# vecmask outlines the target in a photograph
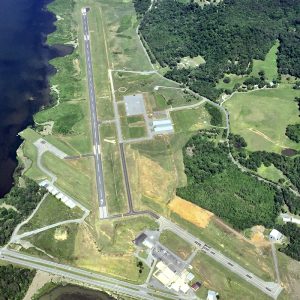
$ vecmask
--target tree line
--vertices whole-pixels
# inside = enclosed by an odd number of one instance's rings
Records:
[[[24,297],[36,273],[34,270],[16,268],[11,265],[6,266],[0,266],[0,300],[22,300]]]
[[[155,8],[146,13],[141,21],[140,32],[157,60],[161,66],[168,66],[170,69],[165,76],[188,86],[193,90],[211,99],[216,99],[222,91],[216,87],[217,82],[227,73],[239,74],[251,74],[253,59],[263,59],[276,40],[280,40],[278,60],[279,72],[283,74],[287,73],[300,77],[299,30],[299,7],[296,0],[263,0],[259,1],[247,0],[242,1],[232,0],[225,0],[217,5],[206,5],[202,7],[195,3],[187,4],[172,0],[156,1]],[[177,68],[177,63],[185,56],[195,57],[199,55],[204,56],[206,63],[195,68],[181,69]],[[135,4],[138,14],[144,13],[146,9],[139,9],[144,6],[148,6],[148,0],[135,0]]]
[[[44,188],[40,188],[39,185],[32,180],[25,177],[25,187],[14,186],[8,194],[2,199],[1,198],[1,203],[9,204],[16,209],[1,207],[0,210],[0,245],[3,245],[7,243],[16,226],[23,220],[30,215],[30,214],[41,200],[44,195],[46,191]]]
[[[185,172],[187,176],[188,183],[186,187],[180,188],[176,191],[177,195],[202,207],[211,211],[229,223],[235,228],[241,230],[260,224],[269,227],[274,226],[276,218],[280,210],[281,204],[276,196],[276,189],[270,185],[260,181],[248,174],[240,171],[232,162],[229,158],[228,154],[228,149],[225,143],[219,143],[214,132],[206,131],[204,135],[202,132],[194,136],[188,141],[183,150],[184,158]]]

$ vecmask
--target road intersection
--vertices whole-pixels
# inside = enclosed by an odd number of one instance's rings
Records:
[[[207,255],[263,292],[276,300],[282,289],[278,283],[270,282],[266,282],[259,278],[219,252],[170,221],[150,211],[135,211],[133,205],[128,176],[123,138],[122,137],[120,121],[117,104],[115,97],[111,70],[109,70],[109,76],[112,90],[113,102],[115,113],[115,119],[113,120],[116,124],[118,136],[122,166],[128,201],[128,212],[123,214],[108,216],[107,206],[105,197],[104,180],[100,147],[100,141],[99,124],[101,124],[97,118],[96,99],[94,85],[89,32],[87,13],[88,9],[83,8],[82,13],[83,30],[89,95],[92,131],[95,165],[100,219],[109,219],[120,218],[134,215],[147,214],[156,219],[160,226],[160,230],[170,230],[194,246],[205,255]],[[10,250],[5,247],[0,250],[0,259],[21,265],[23,265],[41,270],[105,289],[136,297],[140,299],[158,299],[162,297],[169,299],[194,299],[189,296],[181,295],[177,295],[151,289],[146,284],[142,285],[136,285],[109,277],[70,266],[59,264]],[[226,127],[229,128],[229,116],[223,107],[226,117]],[[211,102],[209,99],[201,98],[205,101]],[[220,107],[217,103],[211,103],[214,105]],[[148,73],[153,73],[153,70]]]

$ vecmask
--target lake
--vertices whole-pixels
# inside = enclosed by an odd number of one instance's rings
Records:
[[[55,30],[54,22],[56,19],[54,15],[45,9],[45,4],[52,2],[49,0],[0,0],[0,75],[0,197],[7,193],[11,188],[13,184],[13,173],[17,165],[16,152],[22,141],[17,135],[21,131],[33,123],[32,115],[42,107],[49,103],[49,93],[48,76],[56,71],[49,65],[48,61],[52,58],[65,55],[70,52],[70,48],[51,48],[46,45],[46,39],[47,35]]]
[[[42,296],[39,300],[113,300],[116,299],[111,297],[105,293],[92,290],[77,286],[73,285],[68,285],[64,286],[60,286],[54,289],[47,294]]]

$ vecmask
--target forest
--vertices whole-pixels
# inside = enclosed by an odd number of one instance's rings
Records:
[[[291,257],[296,260],[300,261],[300,226],[299,228],[296,224],[290,223],[288,223],[284,225],[277,225],[276,228],[278,230],[286,236],[289,240],[289,241],[288,245],[280,247],[279,250],[280,251]]]
[[[229,223],[235,228],[241,230],[260,224],[270,228],[275,224],[275,220],[280,210],[281,203],[276,195],[276,191],[272,186],[260,181],[248,174],[240,171],[231,161],[228,156],[228,147],[223,143],[218,143],[214,137],[207,137],[202,133],[192,137],[187,143],[183,151],[184,157],[185,172],[187,176],[188,182],[187,187],[179,188],[176,190],[177,195],[202,207],[211,211]]]
[[[10,208],[0,207],[0,245],[6,244],[18,223],[25,219],[35,208],[45,194],[46,190],[39,187],[39,185],[32,180],[25,177],[25,187],[14,186],[11,190],[0,202],[13,206],[14,208]]]
[[[147,43],[159,64],[163,67],[167,66],[171,69],[164,76],[188,86],[196,92],[211,99],[216,99],[222,91],[216,88],[216,84],[226,73],[241,74],[251,74],[253,59],[264,59],[266,54],[278,38],[280,42],[278,57],[278,67],[281,74],[290,74],[300,77],[300,49],[299,45],[300,33],[300,8],[298,0],[224,0],[218,5],[206,5],[202,7],[192,1],[188,4],[170,0],[156,2],[155,8],[145,13],[140,26],[140,33]],[[186,69],[177,69],[177,64],[182,57],[189,56],[193,58],[199,55],[203,56],[206,62],[196,68]],[[138,14],[144,13],[143,5],[148,8],[148,0],[135,0],[135,4]]]
[[[0,300],[22,300],[24,297],[34,277],[36,272],[33,270],[16,268],[11,265],[6,266],[0,266]]]

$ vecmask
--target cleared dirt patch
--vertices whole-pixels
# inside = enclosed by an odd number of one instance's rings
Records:
[[[201,228],[206,228],[209,223],[213,215],[213,213],[202,208],[177,196],[169,203],[169,208],[184,219],[188,221]]]
[[[68,237],[68,233],[66,229],[64,228],[58,228],[55,230],[54,237],[57,241],[58,240],[62,241],[67,239]]]

